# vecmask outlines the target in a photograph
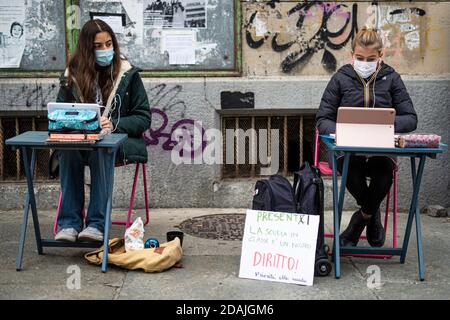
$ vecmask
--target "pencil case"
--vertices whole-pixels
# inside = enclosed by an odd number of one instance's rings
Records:
[[[441,136],[434,134],[406,134],[404,135],[400,135],[398,139],[398,147],[403,148],[439,148],[441,140]]]
[[[99,120],[96,111],[92,110],[68,110],[60,109],[52,111],[48,115],[48,127],[49,131],[64,131],[71,130],[90,131],[94,131],[99,129]]]

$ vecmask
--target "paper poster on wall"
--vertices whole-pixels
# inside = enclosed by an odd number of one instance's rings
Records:
[[[144,9],[143,13],[144,19],[144,26],[148,28],[206,28],[206,8],[207,0],[144,0]]]
[[[124,31],[125,39],[134,39],[135,44],[139,45],[143,45],[143,35],[144,31],[143,22],[143,0],[121,0],[122,4],[130,20],[130,21],[125,27]]]
[[[25,20],[25,5],[24,0],[17,0],[13,1],[7,0],[0,0],[0,68],[18,68],[20,65],[25,47],[25,32],[26,32],[24,24]]]
[[[102,20],[109,25],[112,29],[114,33],[124,34],[125,18],[125,14],[105,13],[90,12],[90,14],[91,20],[95,19],[99,19]]]
[[[290,283],[311,286],[313,283],[316,245],[319,223],[319,216],[279,212],[247,210],[241,256],[239,277],[245,278]]]
[[[196,32],[193,30],[163,30],[161,34],[161,53],[167,52],[169,56],[169,65],[191,65],[196,63],[195,55],[196,41]]]

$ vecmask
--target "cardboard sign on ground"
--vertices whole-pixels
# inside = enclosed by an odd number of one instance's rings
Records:
[[[242,248],[239,277],[262,280],[292,283],[311,286],[313,283],[316,245],[319,222],[319,216],[293,213],[247,210]]]

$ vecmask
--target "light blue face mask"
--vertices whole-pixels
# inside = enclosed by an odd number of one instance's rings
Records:
[[[111,64],[115,53],[113,48],[109,49],[103,50],[95,50],[96,63],[101,66],[107,66]]]

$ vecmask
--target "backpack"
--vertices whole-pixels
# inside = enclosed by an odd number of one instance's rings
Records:
[[[319,215],[320,219],[316,251],[315,276],[327,276],[331,271],[331,264],[328,259],[328,247],[324,243],[324,191],[323,182],[320,176],[320,171],[315,167],[306,162],[294,174],[294,186],[284,177],[280,175],[272,175],[268,179],[258,180],[255,185],[252,206],[252,210],[279,211],[277,212],[300,213],[314,215]]]
[[[295,202],[297,206],[297,212],[301,213],[305,213],[313,215],[320,215],[319,226],[316,248],[316,271],[317,275],[326,276],[331,272],[331,265],[328,260],[329,247],[325,244],[324,237],[324,186],[323,181],[320,175],[320,170],[316,167],[311,165],[306,161],[295,174],[294,172],[294,183],[293,187],[295,196]]]
[[[294,191],[289,181],[285,177],[278,175],[272,175],[266,180],[258,180],[256,183],[254,192],[252,210],[259,210],[294,213],[298,212],[295,200]]]

